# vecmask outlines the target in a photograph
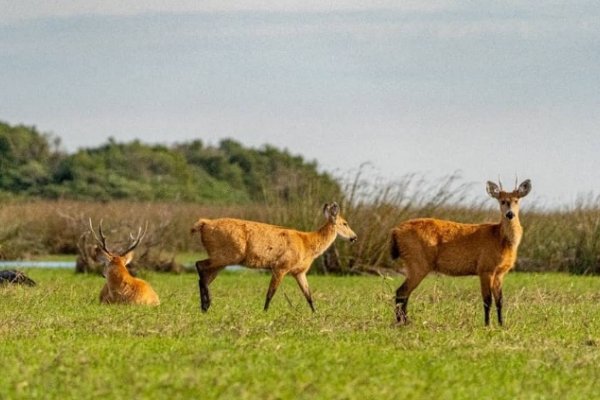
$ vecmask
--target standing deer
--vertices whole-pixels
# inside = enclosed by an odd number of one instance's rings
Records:
[[[393,259],[401,258],[406,279],[396,292],[396,316],[398,324],[404,324],[408,322],[406,309],[409,297],[412,292],[429,272],[436,272],[453,276],[479,275],[484,306],[484,324],[489,326],[489,317],[493,294],[496,306],[499,326],[503,324],[502,311],[502,284],[504,275],[513,268],[517,257],[517,250],[522,237],[522,229],[519,219],[519,200],[528,195],[532,188],[530,180],[526,180],[511,192],[507,192],[493,182],[487,181],[487,194],[498,200],[501,214],[501,222],[494,224],[466,224],[449,221],[427,218],[409,220],[402,223],[391,231],[391,255]]]
[[[118,253],[112,252],[107,248],[106,241],[102,228],[102,221],[100,221],[99,228],[99,232],[100,238],[95,234],[91,219],[89,221],[91,232],[99,245],[95,247],[93,258],[104,265],[103,275],[106,277],[106,282],[100,293],[100,302],[107,304],[117,303],[151,305],[155,306],[160,304],[159,297],[153,289],[146,281],[132,276],[125,266],[130,263],[133,257],[133,251],[139,244],[145,235],[147,228],[142,232],[141,226],[139,229],[136,237],[129,235],[132,241],[125,251]]]
[[[210,219],[199,219],[194,225],[191,232],[200,232],[201,241],[210,258],[196,262],[196,268],[199,275],[199,286],[201,306],[202,311],[207,311],[211,304],[211,300],[208,287],[220,271],[229,265],[241,265],[251,268],[271,269],[272,275],[263,310],[268,311],[269,304],[284,276],[289,273],[295,278],[312,311],[315,311],[306,275],[314,259],[323,253],[334,241],[338,234],[354,243],[357,237],[348,224],[339,214],[339,207],[336,202],[324,205],[323,212],[326,222],[319,230],[312,232],[303,232],[292,229],[251,221],[230,218]]]

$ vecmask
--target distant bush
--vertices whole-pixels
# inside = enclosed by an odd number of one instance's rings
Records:
[[[258,149],[247,148],[232,139],[222,140],[218,146],[206,146],[199,140],[170,146],[145,144],[137,140],[127,143],[120,143],[113,139],[98,147],[80,150],[71,155],[60,151],[60,140],[49,135],[39,133],[35,127],[13,126],[0,122],[0,198],[9,195],[38,198],[106,201],[113,200],[204,202],[223,204],[247,204],[251,202],[277,201],[291,202],[303,197],[304,193],[316,187],[324,189],[324,193],[342,193],[338,182],[327,173],[319,172],[316,162],[306,162],[302,157],[292,155],[286,150],[280,150],[268,145]]]

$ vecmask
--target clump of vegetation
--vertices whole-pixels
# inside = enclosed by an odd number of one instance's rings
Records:
[[[0,198],[14,196],[32,198],[84,200],[89,201],[129,200],[144,201],[181,201],[226,204],[244,204],[276,200],[287,202],[298,200],[298,195],[310,191],[315,186],[326,188],[326,192],[341,192],[339,185],[329,174],[318,171],[316,163],[306,161],[301,157],[268,145],[258,149],[248,148],[230,139],[222,140],[218,146],[207,146],[200,140],[170,146],[145,144],[137,140],[129,143],[120,143],[111,138],[106,144],[96,148],[82,149],[72,154],[60,152],[60,140],[49,135],[39,133],[35,127],[15,126],[0,122]]]
[[[591,198],[584,201],[580,201],[575,206],[555,211],[534,210],[528,214],[528,229],[524,237],[522,244],[524,251],[518,265],[520,270],[555,271],[563,271],[578,274],[600,274],[600,198]]]
[[[177,253],[202,251],[199,239],[188,232],[198,218],[234,217],[270,223],[307,231],[316,229],[322,222],[321,208],[323,204],[317,195],[309,191],[304,201],[291,203],[280,201],[239,205],[207,205],[179,202],[134,202],[125,200],[106,202],[19,200],[4,201],[0,207],[0,259],[21,259],[48,254],[78,254],[78,244],[88,229],[87,219],[91,217],[95,222],[103,218],[105,226],[118,231],[119,238],[148,221],[148,246],[152,261],[143,262],[144,244],[140,245],[140,265],[151,265],[153,269],[171,269],[156,267],[172,260]],[[412,175],[395,185],[379,186],[367,181],[360,183],[354,191],[340,200],[344,215],[358,236],[358,241],[353,244],[337,241],[332,252],[338,255],[339,267],[327,268],[322,259],[316,261],[311,271],[335,273],[393,273],[394,266],[389,257],[389,231],[405,219],[425,216],[471,223],[498,222],[498,211],[493,205],[482,202],[467,207],[461,202],[466,192],[464,185],[455,177],[429,185]],[[600,274],[600,201],[557,211],[536,209],[524,203],[520,212],[524,233],[516,267],[517,271],[560,271],[578,274]],[[438,193],[435,197],[444,201],[431,201],[428,193]],[[359,186],[362,194],[357,196]],[[339,199],[332,195],[330,199]]]

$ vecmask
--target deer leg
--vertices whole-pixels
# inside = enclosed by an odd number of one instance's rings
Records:
[[[497,313],[498,322],[501,327],[503,324],[502,308],[503,300],[502,286],[503,280],[503,276],[499,275],[495,277],[492,286],[492,293],[495,301]]]
[[[314,314],[315,310],[309,286],[307,281],[306,274],[304,271],[303,273],[297,274],[295,278],[311,309]]]
[[[272,275],[272,276],[269,287],[267,292],[266,299],[264,307],[264,311],[267,311],[272,298],[281,282],[283,277],[285,274],[278,271],[273,270]]]
[[[203,278],[207,286],[211,284],[217,276],[225,267],[215,267],[204,271],[204,276]]]
[[[397,289],[395,303],[396,301],[396,310],[395,308],[396,315],[396,319],[398,324],[405,324],[408,322],[407,313],[407,306],[408,300],[407,289],[409,285],[408,279],[405,279],[402,285]]]
[[[211,300],[210,292],[208,288],[209,286],[214,280],[217,276],[225,267],[220,266],[216,267],[212,267],[208,269],[202,271],[202,286],[204,290],[205,295],[204,300],[206,307],[207,308],[202,310],[205,311],[210,307],[212,299]]]
[[[480,274],[481,291],[483,300],[484,310],[484,320],[485,326],[489,326],[489,318],[492,301],[491,287],[492,281],[492,275],[488,274]]]
[[[209,293],[207,278],[206,274],[211,265],[210,258],[205,260],[201,260],[196,262],[195,266],[199,276],[198,283],[199,287],[200,303],[201,309],[204,313],[208,310],[211,304],[210,291]]]
[[[109,294],[110,294],[108,285],[106,282],[105,284],[101,290],[99,299],[101,303],[107,303],[108,301]]]
[[[397,289],[395,303],[396,301],[396,306],[395,310],[397,323],[401,325],[407,324],[409,322],[407,314],[407,306],[409,297],[413,290],[417,287],[427,274],[425,273],[412,274],[408,273],[406,278],[402,285]]]

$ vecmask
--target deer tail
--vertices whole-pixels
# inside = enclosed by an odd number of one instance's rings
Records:
[[[197,232],[202,232],[202,227],[209,221],[206,219],[202,219],[201,217],[192,227],[190,233],[193,234]]]
[[[393,260],[394,260],[398,259],[401,255],[401,251],[398,245],[398,241],[396,239],[396,234],[395,230],[392,230],[391,236],[390,251],[390,255]]]

